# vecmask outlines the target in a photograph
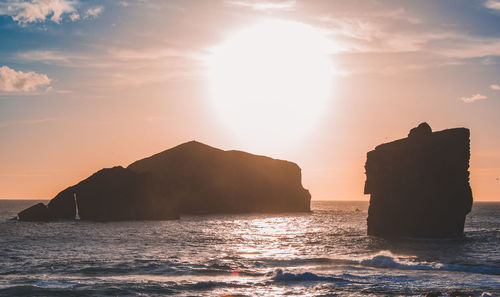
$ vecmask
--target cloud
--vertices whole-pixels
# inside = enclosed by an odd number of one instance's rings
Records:
[[[500,85],[496,84],[491,84],[490,87],[492,90],[500,90]]]
[[[8,1],[0,6],[0,13],[3,14],[10,15],[14,21],[23,24],[37,22],[43,22],[49,20],[57,23],[61,22],[63,15],[77,12],[75,6],[78,2],[66,0],[40,0],[22,1],[16,0],[18,1]]]
[[[40,74],[33,72],[27,72],[17,71],[12,69],[7,66],[2,66],[0,69],[0,91],[5,91],[9,92],[18,91],[31,92],[43,87],[49,87],[51,81],[46,74]]]
[[[458,98],[462,101],[466,103],[471,103],[480,100],[487,99],[487,96],[478,93],[470,97],[464,97]]]
[[[80,15],[77,13],[75,12],[73,13],[69,16],[71,21],[75,21],[80,19]]]
[[[162,46],[136,47],[109,47],[103,51],[104,47],[97,51],[89,52],[73,52],[42,50],[29,51],[17,53],[13,58],[18,63],[25,63],[34,62],[63,67],[79,68],[82,73],[94,72],[90,84],[93,86],[106,87],[119,85],[136,86],[152,83],[186,79],[198,78],[205,73],[205,59],[208,52],[204,50],[193,50],[180,46],[163,44]],[[65,90],[52,90],[56,93],[63,93]]]
[[[493,57],[500,56],[500,36],[486,35],[472,35],[463,30],[458,30],[451,26],[445,26],[438,24],[433,25],[434,20],[413,13],[402,8],[398,8],[390,10],[376,6],[369,10],[360,11],[356,9],[352,10],[341,9],[335,10],[324,8],[327,13],[316,12],[319,27],[326,29],[338,45],[342,52],[367,53],[423,53],[457,61],[475,58],[488,58],[487,63],[494,63]],[[500,0],[496,0],[496,5],[500,8]],[[493,1],[489,5],[493,7]]]
[[[104,8],[103,6],[99,6],[97,7],[89,8],[84,14],[83,18],[86,19],[93,19],[100,15],[103,12]]]
[[[416,17],[411,16],[401,9],[389,11],[365,13],[359,16],[347,15],[338,16],[334,15],[324,15],[317,18],[319,22],[320,27],[325,29],[328,34],[335,40],[341,52],[368,53],[395,53],[426,52],[430,53],[434,52],[434,44],[454,38],[459,35],[449,31],[440,31],[436,30],[432,31],[414,29],[410,32],[407,27],[413,28],[419,26],[422,21]],[[390,26],[391,23],[402,23],[405,25],[397,26]],[[452,47],[456,47],[455,43]]]
[[[4,3],[0,3],[0,15],[7,15],[11,16],[13,20],[23,25],[30,23],[33,23],[51,21],[59,24],[65,18],[73,22],[82,19],[87,20],[96,18],[104,10],[104,6],[99,6],[88,8],[84,11],[78,11],[78,7],[84,5],[77,0],[8,0]]]
[[[248,7],[255,10],[291,10],[296,5],[295,1],[260,1],[256,2],[250,1],[232,1],[231,4],[244,7]]]
[[[458,58],[462,59],[495,56],[500,56],[500,38],[487,38],[471,37],[471,36],[455,34],[455,37],[449,36],[448,40],[444,39],[441,41],[446,44],[443,46],[438,46],[433,49],[436,53],[440,53],[444,56]]]
[[[107,51],[110,57],[119,61],[156,60],[171,58],[179,58],[202,59],[204,53],[182,48],[168,47],[163,48],[112,48]]]
[[[32,50],[34,51],[29,51],[17,53],[16,57],[24,62],[29,61],[42,62],[50,64],[50,62],[68,62],[70,58],[67,54],[64,54],[60,52],[43,50],[42,51],[38,50]]]
[[[490,9],[495,10],[499,10],[500,12],[500,1],[498,0],[487,0],[484,4],[484,6]]]

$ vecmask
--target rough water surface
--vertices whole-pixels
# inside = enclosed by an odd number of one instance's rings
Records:
[[[17,222],[8,220],[20,210],[37,201],[0,200],[0,296],[96,296],[109,295],[132,296],[282,296],[393,295],[500,296],[500,203],[476,203],[467,218],[464,238],[439,240],[410,238],[395,240],[382,239],[366,235],[367,202],[312,201],[312,213],[294,213],[279,215],[237,215],[185,216],[173,221],[146,221],[99,223],[72,221],[40,223]]]

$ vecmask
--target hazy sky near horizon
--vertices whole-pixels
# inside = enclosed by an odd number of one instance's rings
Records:
[[[471,180],[475,201],[500,200],[500,0],[384,1],[380,0],[310,1],[161,1],[5,0],[0,6],[0,198],[52,198],[60,191],[104,167],[125,166],[136,160],[193,139],[224,149],[238,149],[296,162],[302,169],[304,186],[309,189],[314,199],[356,200],[369,199],[363,194],[365,153],[379,144],[406,136],[410,128],[426,120],[434,130],[463,126],[471,129]],[[334,46],[328,47],[328,58],[332,61],[331,89],[321,117],[307,133],[296,137],[293,142],[285,142],[282,137],[294,137],[293,131],[284,131],[264,140],[241,133],[219,118],[209,94],[212,82],[209,60],[215,50],[228,39],[249,27],[275,20],[308,25]],[[251,115],[255,120],[254,133],[260,134],[259,114]],[[295,122],[307,121],[298,115]],[[304,102],[315,101],[305,95]],[[253,55],[251,44],[247,53]]]

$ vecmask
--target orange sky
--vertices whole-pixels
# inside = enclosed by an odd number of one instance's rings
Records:
[[[453,4],[453,10],[444,10],[446,0],[439,3],[411,1],[365,1],[362,6],[356,1],[278,1],[271,2],[216,1],[208,3],[145,1],[141,3],[90,1],[63,12],[59,21],[46,16],[30,21],[29,15],[0,6],[0,44],[7,40],[0,52],[0,103],[0,198],[29,199],[47,199],[103,167],[126,166],[134,161],[193,139],[224,149],[238,149],[296,162],[303,170],[303,183],[315,200],[368,200],[369,196],[363,194],[365,153],[381,143],[405,137],[411,128],[426,120],[434,130],[458,127],[471,128],[471,182],[475,201],[500,201],[500,150],[499,125],[500,91],[494,85],[500,84],[500,46],[500,33],[490,30],[500,23],[497,11],[483,2]],[[294,135],[294,131],[284,131],[264,140],[236,131],[216,113],[210,97],[211,79],[208,75],[206,58],[229,37],[249,27],[268,20],[282,20],[311,26],[336,46],[328,54],[334,66],[328,102],[310,130],[289,142],[283,140]],[[306,111],[293,116],[297,122],[308,122]],[[77,21],[70,18],[73,12],[81,15]],[[22,78],[25,85],[11,83]]]

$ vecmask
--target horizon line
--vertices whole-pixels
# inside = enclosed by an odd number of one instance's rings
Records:
[[[0,200],[13,200],[32,201],[49,201],[53,199],[54,198],[1,198],[0,196]],[[369,199],[365,200],[359,200],[339,199],[311,199],[311,201],[323,201],[342,202],[348,201],[353,202],[370,202],[370,200]],[[475,200],[472,202],[500,202],[500,200]]]

